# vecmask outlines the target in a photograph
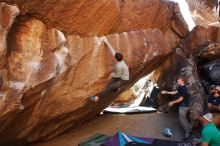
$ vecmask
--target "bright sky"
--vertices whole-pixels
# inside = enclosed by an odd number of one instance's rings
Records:
[[[191,16],[188,5],[185,0],[170,0],[173,1],[180,3],[179,4],[180,9],[183,16],[189,27],[189,30],[192,30],[195,26],[195,24]]]

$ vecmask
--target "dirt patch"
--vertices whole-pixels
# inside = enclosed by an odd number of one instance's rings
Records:
[[[157,138],[162,139],[177,140],[181,139],[183,135],[178,119],[178,115],[176,114],[171,113],[167,114],[161,113],[153,113],[151,114],[126,115],[101,115],[95,119],[73,130],[70,130],[64,134],[48,141],[34,144],[30,145],[33,146],[76,146],[79,142],[88,138],[94,134],[97,133],[102,133],[108,135],[112,135],[120,131],[133,135],[144,137]],[[163,129],[163,128],[168,127],[172,129],[174,133],[173,137],[169,138],[164,137],[162,133]]]

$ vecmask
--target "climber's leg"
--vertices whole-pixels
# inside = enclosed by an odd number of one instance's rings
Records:
[[[112,78],[110,82],[109,82],[105,88],[105,89],[95,96],[93,96],[92,95],[91,100],[96,101],[101,98],[103,99],[105,97],[110,93],[108,92],[114,91],[118,91],[118,88],[122,85],[126,83],[127,82],[119,78]]]

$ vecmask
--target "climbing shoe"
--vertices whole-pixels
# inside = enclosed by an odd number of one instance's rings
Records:
[[[96,102],[94,101],[98,101],[98,97],[96,96],[90,96],[89,98],[90,100]]]

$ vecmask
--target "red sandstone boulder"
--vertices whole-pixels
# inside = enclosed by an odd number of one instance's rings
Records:
[[[219,21],[219,15],[217,10],[218,5],[218,1],[216,0],[187,0],[188,5],[193,19],[196,25],[199,25],[207,27],[212,26],[220,26]]]
[[[41,139],[47,139],[59,134],[72,126],[76,126],[97,114],[112,101],[118,94],[111,94],[104,100],[97,103],[92,103],[87,100],[88,96],[94,95],[103,89],[109,79],[109,75],[112,69],[112,64],[113,58],[104,44],[99,42],[99,37],[82,38],[78,36],[70,35],[64,36],[61,32],[47,26],[40,21],[35,19],[19,19],[13,28],[14,32],[10,33],[9,38],[9,46],[10,51],[8,55],[8,76],[5,82],[6,86],[4,91],[5,97],[1,102],[0,107],[1,112],[0,117],[0,122],[2,126],[0,133],[0,137],[5,140],[16,139],[25,139],[28,141],[33,141]],[[157,29],[141,30],[108,35],[107,37],[112,46],[124,54],[125,60],[129,67],[131,75],[131,79],[127,87],[129,87],[140,78],[152,71],[164,60],[171,50],[165,40],[162,32]],[[15,132],[13,129],[17,129]]]
[[[187,36],[188,31],[182,17],[172,15],[179,15],[176,5],[161,0],[139,1],[118,1],[112,0],[99,2],[86,0],[78,1],[59,1],[55,4],[48,0],[44,1],[39,0],[35,1],[15,0],[10,3],[15,3],[23,15],[17,18],[10,31],[7,41],[8,46],[7,55],[5,59],[7,65],[3,67],[5,74],[3,77],[4,82],[3,97],[0,101],[0,143],[12,140],[17,140],[26,142],[49,139],[63,132],[71,127],[76,127],[98,114],[113,101],[121,93],[109,93],[109,96],[99,102],[95,103],[87,100],[88,96],[94,95],[103,90],[108,81],[113,65],[113,58],[104,44],[100,42],[100,38],[96,36],[105,34],[112,46],[124,54],[125,62],[129,65],[131,79],[128,84],[124,86],[122,91],[130,88],[137,80],[151,72],[167,59],[173,48],[177,46],[181,37]],[[38,18],[29,17],[31,14]],[[58,30],[63,30],[65,34]]]
[[[192,31],[183,42],[183,46],[185,51],[189,56],[189,54],[198,55],[198,53],[202,50],[204,45],[208,45],[206,44],[212,42],[220,43],[220,36],[219,38],[220,31],[219,27],[211,27],[211,26],[207,28],[200,26],[196,26]]]
[[[214,60],[220,58],[220,44],[218,43],[209,43],[205,44],[206,45],[200,47],[201,49],[201,50],[198,55],[199,57],[209,60]]]
[[[114,105],[127,104],[129,104],[127,105],[131,104],[134,100],[135,99],[137,98],[133,90],[131,89],[128,90],[124,92],[120,95],[119,95],[117,99],[115,100]]]
[[[103,0],[99,1],[91,0],[69,1],[58,0],[55,4],[49,0],[37,0],[33,1],[21,0],[14,0],[12,1],[8,0],[12,3],[16,4],[21,12],[21,14],[30,14],[35,16],[44,22],[48,25],[60,30],[69,34],[79,34],[85,36],[105,35],[108,34],[148,28],[159,28],[163,33],[169,28],[171,23],[181,29],[186,33],[188,32],[185,25],[180,27],[179,23],[184,23],[183,19],[178,16],[177,6],[175,6],[174,11],[172,8],[174,4],[161,0],[152,0],[144,1],[140,0],[136,1],[130,0],[123,1],[111,0]],[[181,19],[181,22],[171,22],[174,14],[174,19],[179,21]]]
[[[16,6],[11,6],[5,3],[0,3],[0,69],[2,69],[5,63],[5,57],[7,50],[7,44],[6,40],[8,32],[15,18],[19,13],[19,11]]]

